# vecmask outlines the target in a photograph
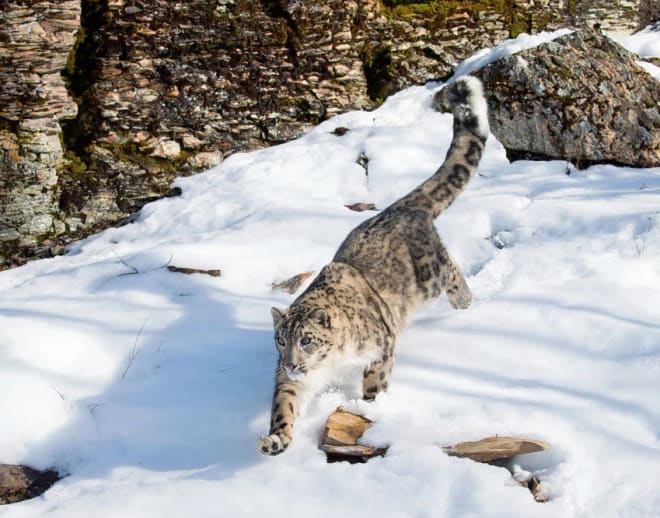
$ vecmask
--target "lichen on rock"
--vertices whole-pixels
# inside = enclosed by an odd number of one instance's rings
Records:
[[[565,159],[580,166],[600,162],[605,162],[643,167],[660,166],[660,83],[637,65],[635,56],[596,30],[585,29],[577,31],[535,48],[504,58],[483,68],[478,74],[483,80],[488,93],[490,126],[493,133],[507,149],[510,158],[536,158]]]

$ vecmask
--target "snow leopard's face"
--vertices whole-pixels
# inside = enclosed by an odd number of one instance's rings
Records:
[[[281,310],[274,307],[271,311],[273,317],[275,332],[275,342],[284,368],[288,377],[292,381],[301,381],[307,373],[323,362],[331,351],[333,335],[329,316],[325,310],[318,308],[298,307],[294,310]]]

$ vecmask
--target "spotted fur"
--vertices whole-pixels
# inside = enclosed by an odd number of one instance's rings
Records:
[[[445,160],[436,173],[414,190],[353,230],[340,246],[332,262],[324,267],[308,288],[286,310],[272,309],[276,343],[279,353],[269,435],[258,440],[258,450],[264,454],[275,455],[284,451],[292,440],[294,422],[304,397],[316,388],[314,381],[322,371],[331,374],[345,364],[359,365],[362,370],[364,399],[370,400],[388,388],[394,359],[396,337],[416,306],[446,291],[452,307],[465,309],[471,304],[471,293],[461,272],[442,244],[433,223],[434,219],[449,206],[474,174],[481,157],[488,133],[488,122],[481,84],[476,78],[467,77],[459,79],[436,95],[436,106],[447,105],[454,115],[453,139]]]

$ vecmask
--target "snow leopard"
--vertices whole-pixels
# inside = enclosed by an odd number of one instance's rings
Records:
[[[433,175],[412,191],[352,230],[339,247],[332,261],[322,269],[304,292],[286,309],[272,308],[275,344],[279,354],[276,372],[269,433],[258,440],[257,450],[264,455],[278,455],[287,449],[293,438],[294,422],[305,400],[346,366],[355,366],[362,377],[362,395],[365,400],[372,400],[390,385],[397,336],[416,307],[446,292],[450,303],[455,309],[465,309],[471,304],[472,294],[460,269],[444,247],[433,222],[456,198],[476,172],[489,132],[486,102],[481,82],[476,77],[466,76],[458,79],[436,92],[433,104],[438,111],[451,111],[453,115],[453,136],[445,160]]]

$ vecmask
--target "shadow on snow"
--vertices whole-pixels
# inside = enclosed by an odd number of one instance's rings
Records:
[[[113,278],[98,284],[96,288],[99,298],[106,292],[140,291],[165,295],[180,312],[180,316],[163,329],[151,332],[149,328],[159,320],[158,310],[146,306],[140,310],[133,308],[137,323],[133,343],[117,344],[128,352],[111,382],[102,392],[72,403],[69,410],[74,414],[68,425],[54,433],[34,449],[30,456],[36,460],[51,459],[57,468],[79,479],[97,479],[117,468],[135,467],[153,471],[190,471],[197,477],[224,478],[257,462],[256,439],[267,425],[276,353],[272,341],[272,332],[266,329],[242,328],[237,324],[231,307],[217,299],[222,293],[215,284],[202,282],[197,278],[160,270],[141,274]],[[106,333],[114,327],[111,322],[103,323],[101,314],[73,318],[79,325],[94,326],[97,333]],[[254,302],[267,308],[266,301]]]

